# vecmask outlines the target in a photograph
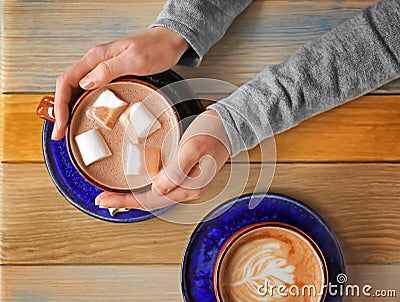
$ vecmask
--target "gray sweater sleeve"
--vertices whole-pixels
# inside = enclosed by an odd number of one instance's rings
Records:
[[[366,93],[398,77],[400,72],[400,0],[384,0],[364,10],[348,21],[300,48],[292,57],[282,64],[268,66],[258,75],[228,97],[208,107],[217,111],[222,119],[231,144],[231,156],[256,145],[264,139],[293,127],[305,119],[339,105]],[[186,1],[168,0],[156,22],[150,26],[162,26],[180,33],[192,47],[182,58],[180,63],[195,66],[199,64],[203,56],[212,45],[221,38],[235,17],[249,4],[249,0],[192,0]]]
[[[353,18],[313,41],[304,45],[290,58],[282,64],[269,66],[254,78],[228,97],[208,107],[217,111],[222,119],[231,144],[231,156],[235,155],[241,151],[252,147],[268,137],[291,128],[303,120],[360,96],[400,76],[400,0],[384,0],[358,13]]]
[[[149,27],[165,27],[178,33],[185,38],[191,47],[181,58],[178,64],[195,67],[199,65],[203,57],[212,45],[221,39],[237,15],[238,15],[247,7],[251,0],[236,0],[232,1],[224,0],[167,0],[163,8],[156,21]]]

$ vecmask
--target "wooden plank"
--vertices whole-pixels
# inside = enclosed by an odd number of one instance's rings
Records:
[[[400,145],[397,140],[400,135],[400,96],[365,96],[305,121],[297,127],[275,137],[278,162],[339,162],[355,161],[359,162],[400,161]],[[43,157],[41,149],[41,138],[42,122],[35,114],[36,107],[42,95],[20,94],[12,95],[4,94],[0,96],[1,113],[4,117],[0,119],[0,161],[5,162],[43,162]],[[259,162],[263,160],[260,154],[260,149],[256,148],[250,152],[250,161]]]
[[[398,118],[400,110],[400,98],[389,96],[367,96],[348,103],[303,122],[297,127],[276,136],[277,156],[278,161],[292,162],[301,161],[307,162],[316,161],[324,162],[329,161],[358,161],[362,162],[383,161],[398,161],[400,157],[400,144],[397,143],[397,139],[400,135],[400,122]],[[255,152],[251,158],[260,158]]]
[[[31,301],[116,301],[183,301],[180,284],[180,265],[120,265],[106,266],[102,265],[90,266],[67,266],[63,265],[51,266],[7,266],[1,266],[3,286],[1,293],[2,300],[10,302]],[[381,300],[375,298],[374,301],[398,301],[400,277],[400,266],[376,265],[352,265],[347,267],[348,277],[348,284],[355,285],[361,288],[365,285],[372,285],[371,294],[375,294],[375,290],[390,289],[396,290],[397,297],[387,297]],[[349,296],[344,298],[344,302],[355,301],[365,301],[367,296],[351,297],[351,290]]]
[[[16,161],[39,162],[43,162],[43,158],[41,138],[43,121],[36,116],[36,110],[42,95],[10,95],[0,94],[0,157],[2,161]]]
[[[107,266],[56,266],[2,266],[2,278],[3,288],[1,293],[2,301],[16,302],[29,301],[57,301],[61,302],[80,301],[173,301],[182,301],[179,278],[180,265],[141,265],[133,266],[129,265]]]
[[[154,219],[145,222],[130,224],[116,224],[100,221],[87,216],[68,204],[53,186],[43,164],[2,164],[0,183],[2,233],[0,258],[3,264],[93,264],[180,263],[185,246],[194,226],[176,224]],[[400,262],[400,226],[398,222],[400,186],[400,170],[398,164],[278,164],[270,191],[288,195],[304,202],[313,208],[324,217],[336,234],[342,246],[347,264],[384,263],[393,263]],[[206,201],[215,196],[223,189],[229,176],[230,166],[226,165],[214,181],[202,201]],[[236,177],[230,190],[217,199],[213,206],[234,196],[238,196],[240,188],[245,183]],[[250,168],[250,175],[244,193],[254,192],[260,166],[253,163]],[[239,173],[245,173],[245,165],[240,165]],[[264,184],[257,191],[265,191],[268,184]]]
[[[400,293],[400,265],[351,265],[346,268],[346,273],[348,277],[348,285],[357,285],[360,289],[360,296],[349,296],[344,299],[345,302],[352,301],[365,301],[368,299],[375,301],[398,301]],[[365,291],[372,296],[364,295],[362,291],[363,288],[367,290]],[[371,286],[370,290],[367,289]],[[388,292],[389,289],[392,292]]]
[[[79,58],[92,46],[126,36],[144,29],[154,21],[164,2],[163,0],[143,1],[95,1],[91,0],[81,1],[61,1],[51,2],[14,0],[5,2],[4,15],[4,56],[1,66],[1,88],[3,92],[53,91],[56,77],[67,67]],[[268,64],[280,63],[285,60],[306,42],[311,40],[351,17],[360,9],[377,2],[369,0],[323,1],[275,1],[265,0],[255,2],[236,20],[224,39],[209,52],[200,68],[196,69],[180,67],[175,69],[186,78],[199,77],[215,78],[239,85],[251,79]],[[379,93],[392,93],[400,91],[398,81],[379,89]]]

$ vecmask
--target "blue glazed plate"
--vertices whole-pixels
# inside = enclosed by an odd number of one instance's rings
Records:
[[[114,222],[136,222],[146,220],[155,216],[149,212],[138,210],[132,210],[128,212],[121,212],[112,217],[107,209],[102,209],[95,205],[94,201],[97,195],[103,191],[89,183],[81,176],[72,163],[66,148],[65,138],[59,141],[54,141],[50,139],[54,124],[48,121],[44,122],[42,141],[44,157],[48,171],[54,183],[62,195],[73,205],[84,212],[94,217],[104,220]],[[160,214],[168,210],[170,206],[156,211],[153,214]]]
[[[86,181],[79,173],[74,166],[67,151],[65,138],[59,141],[51,141],[51,135],[54,124],[45,120],[42,135],[42,146],[45,162],[49,173],[55,185],[62,195],[73,205],[84,212],[96,218],[112,222],[122,222],[126,223],[143,221],[154,217],[167,211],[174,206],[170,206],[151,212],[137,210],[133,210],[119,213],[112,217],[107,209],[102,209],[95,205],[94,201],[97,195],[103,191]],[[150,76],[141,77],[131,76],[130,77],[139,79],[149,83],[161,89],[170,99],[174,103],[178,113],[182,121],[182,129],[185,130],[193,119],[205,109],[191,88],[182,81],[183,80],[178,74],[171,70],[168,70],[162,73]],[[176,82],[181,83],[178,87],[169,85]]]
[[[340,285],[336,279],[338,275],[345,272],[344,258],[339,244],[335,236],[324,220],[312,209],[300,202],[288,197],[276,194],[257,194],[252,196],[246,195],[229,201],[212,210],[195,229],[188,243],[183,259],[181,279],[184,299],[188,302],[212,302],[217,301],[214,294],[213,277],[214,266],[219,252],[226,241],[239,230],[253,224],[263,222],[277,222],[289,224],[299,229],[308,235],[319,247],[325,258],[329,274],[329,281],[333,284]],[[338,296],[332,296],[328,294],[324,301],[330,302],[343,300]],[[261,202],[253,209],[249,209],[249,201],[254,198]]]

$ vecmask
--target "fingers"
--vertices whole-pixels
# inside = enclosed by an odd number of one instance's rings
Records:
[[[67,81],[63,78],[58,78],[61,80],[57,80],[55,97],[54,106],[54,114],[56,122],[55,122],[52,134],[52,140],[59,140],[65,136],[66,129],[68,121],[69,115],[68,104],[72,96],[73,89],[69,85]]]
[[[142,209],[141,205],[137,201],[132,193],[120,194],[122,193],[103,192],[97,196],[95,200],[95,204],[99,206],[101,208],[131,208]]]
[[[78,93],[80,88],[87,90],[91,90],[107,84],[112,80],[121,76],[129,74],[133,74],[141,76],[158,73],[166,70],[176,64],[176,63],[184,52],[189,47],[186,41],[179,35],[172,31],[161,28],[153,28],[132,37],[122,39],[93,47],[89,52],[76,63],[65,71],[59,78],[56,85],[55,108],[55,113],[56,122],[52,137],[56,140],[60,139],[65,135],[65,131],[68,120],[68,104]]]
[[[134,193],[121,194],[109,192],[104,192],[96,197],[95,204],[100,206],[102,208],[127,208],[144,210],[149,211],[165,207],[174,204],[174,203],[198,199],[204,194],[206,188],[204,187],[200,189],[190,190],[180,186],[177,187],[167,194],[163,196],[150,190],[140,193]],[[197,177],[201,172],[199,165],[196,165],[189,173],[188,177]],[[185,181],[181,184],[185,185]]]
[[[101,62],[80,81],[79,83],[82,88],[87,90],[90,89],[95,89],[102,86],[107,84],[112,81],[112,80],[121,76],[126,75],[131,73],[127,59],[127,55],[123,52],[121,55],[117,56],[105,61]]]
[[[96,203],[102,208],[126,208],[150,211],[172,205],[177,202],[187,201],[200,198],[204,194],[204,189],[198,190],[189,190],[179,187],[176,188],[168,194],[164,196],[157,194],[150,190],[146,191],[147,192],[133,194],[133,193],[120,194],[116,193],[105,192],[99,195],[96,199]]]
[[[151,50],[145,49],[141,49],[136,39],[130,41],[128,46],[122,47],[119,43],[128,43],[123,41],[122,41],[117,44],[121,49],[113,51],[114,55],[106,60],[99,62],[79,83],[82,88],[87,90],[90,89],[95,89],[104,85],[119,77],[132,74],[142,76],[157,73],[168,69],[170,66],[161,69],[162,62],[157,62],[157,64],[150,59]],[[153,65],[158,67],[155,71]],[[116,56],[115,54],[119,52]]]
[[[125,208],[145,210],[151,210],[164,207],[173,203],[163,198],[153,198],[156,196],[150,196],[152,195],[147,193],[152,191],[146,191],[148,192],[135,194],[131,193],[119,194],[117,193],[101,194],[96,198],[96,202],[97,202],[100,208]]]
[[[194,141],[189,141],[181,146],[178,151],[178,155],[174,157],[170,164],[157,175],[153,181],[153,192],[159,194],[164,195],[171,191],[185,180],[187,176],[193,167],[198,164],[202,154],[198,149],[198,144],[193,142]]]
[[[202,129],[203,131],[198,130],[188,137],[186,141],[181,142],[177,155],[174,155],[171,163],[154,178],[152,189],[142,193],[127,194],[123,197],[118,197],[114,194],[104,193],[99,199],[100,206],[109,207],[143,208],[147,210],[151,210],[164,207],[179,202],[196,199],[202,196],[206,188],[229,157],[229,153],[225,143],[220,140],[219,132],[208,125]]]
[[[76,95],[79,90],[79,82],[83,76],[84,76],[108,56],[108,52],[106,50],[106,44],[101,46],[97,46],[91,49],[88,53],[72,66],[67,69],[57,80],[56,85],[56,89],[54,105],[54,112],[56,121],[52,135],[52,139],[58,140],[65,136],[65,133],[69,115],[68,109],[68,105],[71,100],[76,97]]]
[[[105,191],[101,193],[95,198],[95,205],[99,206],[100,205],[100,201],[105,198],[109,196],[110,195],[112,195],[116,193]],[[118,195],[123,195],[121,194],[115,194]]]
[[[153,187],[154,191],[162,195],[168,193],[185,180],[192,167],[199,163],[203,173],[196,179],[192,179],[188,188],[193,189],[206,186],[214,177],[229,157],[229,150],[227,146],[229,143],[225,129],[217,112],[211,110],[203,113],[196,118],[185,132],[182,138],[178,154],[171,163],[157,175],[153,181]]]

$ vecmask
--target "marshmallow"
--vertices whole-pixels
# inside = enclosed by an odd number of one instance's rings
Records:
[[[130,209],[126,208],[108,208],[108,210],[111,216],[115,216],[117,213],[130,211]]]
[[[82,133],[76,136],[75,140],[79,149],[82,159],[87,167],[88,166],[93,163],[109,156],[112,154],[109,148],[100,132],[95,128]]]
[[[102,126],[108,129],[112,128],[117,120],[128,104],[120,99],[110,90],[106,90],[100,94],[100,95],[93,104],[87,111],[87,115],[92,118],[99,122]]]
[[[135,135],[140,138],[143,138],[153,133],[162,127],[159,122],[146,107],[143,103],[137,102],[132,105],[121,117],[121,123],[127,127],[127,131],[131,131],[129,128],[133,128]]]
[[[127,161],[126,170],[126,174],[131,175],[136,175],[140,174],[142,163],[143,156],[142,155],[142,151],[140,147],[136,145],[130,144],[128,148]]]
[[[130,141],[133,144],[137,144],[139,143],[139,139],[129,121],[126,117],[126,113],[125,113],[121,116],[120,121],[120,122],[123,127],[127,133]]]
[[[129,143],[128,150],[126,166],[126,175],[136,175],[143,174],[147,173],[148,175],[153,176],[157,174],[160,168],[160,153],[161,153],[159,148],[150,146],[146,146],[144,151],[142,147],[138,145],[130,144]]]

